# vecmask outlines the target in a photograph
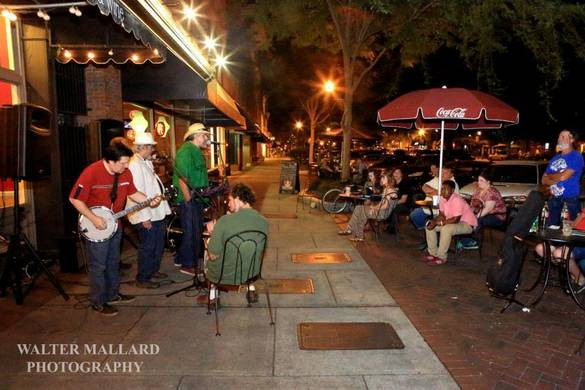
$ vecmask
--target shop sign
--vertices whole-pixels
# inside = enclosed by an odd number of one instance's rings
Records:
[[[114,0],[87,0],[88,3],[92,5],[97,5],[101,13],[106,16],[111,15],[115,22],[120,25],[124,24],[125,9],[120,3]]]

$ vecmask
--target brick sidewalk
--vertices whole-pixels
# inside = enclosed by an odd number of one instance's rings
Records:
[[[378,244],[369,234],[367,242],[356,246],[364,258],[462,388],[469,389],[523,389],[527,388],[550,389],[585,389],[585,356],[577,356],[573,354],[585,333],[585,313],[558,288],[550,288],[540,304],[530,313],[524,313],[515,305],[503,314],[498,313],[505,303],[489,296],[485,284],[486,270],[495,257],[494,253],[500,243],[500,237],[495,235],[491,246],[488,238],[484,248],[483,261],[479,260],[475,250],[459,257],[457,263],[449,262],[445,266],[429,267],[419,260],[420,254],[416,249],[418,240],[412,227],[405,221],[401,223],[400,243],[396,243],[394,238],[385,233]],[[523,273],[525,282],[522,287],[530,286],[538,274],[538,267],[529,253]],[[521,292],[518,300],[530,302],[532,294]],[[345,221],[348,216],[335,216],[337,223]]]

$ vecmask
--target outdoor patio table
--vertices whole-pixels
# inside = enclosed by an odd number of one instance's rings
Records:
[[[551,245],[558,247],[562,246],[563,248],[560,261],[559,266],[564,267],[564,275],[560,273],[561,288],[566,287],[575,303],[581,308],[585,310],[585,306],[579,300],[570,280],[569,263],[570,258],[573,248],[577,246],[585,246],[585,233],[573,229],[572,235],[566,236],[562,234],[562,229],[552,229],[548,228],[533,234],[536,238],[543,241],[544,245],[544,255],[539,276],[532,287],[526,291],[533,291],[543,278],[543,285],[539,295],[529,306],[533,307],[540,302],[548,286],[551,266],[553,262],[552,257]],[[585,292],[580,293],[585,295]]]
[[[426,199],[422,200],[418,200],[414,202],[415,204],[416,205],[424,209],[424,208],[428,209],[430,215],[434,215],[433,210],[438,210],[440,206],[436,205],[433,205],[432,199]]]

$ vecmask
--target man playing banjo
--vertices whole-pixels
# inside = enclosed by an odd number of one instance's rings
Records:
[[[106,147],[103,155],[103,159],[93,163],[84,169],[71,191],[69,200],[82,216],[91,222],[96,229],[103,230],[108,229],[108,220],[95,214],[90,208],[98,206],[106,207],[114,213],[122,211],[128,197],[137,202],[144,202],[148,200],[144,194],[136,190],[131,173],[128,169],[129,161],[133,154],[131,150],[119,142]],[[119,293],[120,278],[119,274],[120,246],[122,235],[122,229],[117,229],[112,237],[96,242],[86,239],[86,246],[89,259],[90,298],[92,309],[106,316],[113,316],[118,313],[117,309],[109,305],[130,302],[136,297]],[[158,197],[149,202],[151,207],[157,207],[162,198]]]

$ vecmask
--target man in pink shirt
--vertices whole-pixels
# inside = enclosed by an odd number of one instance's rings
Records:
[[[426,228],[426,237],[428,250],[428,254],[423,256],[423,260],[429,265],[443,265],[447,260],[447,255],[452,236],[464,234],[470,234],[477,225],[477,219],[467,202],[458,194],[454,193],[455,189],[455,183],[450,180],[446,180],[442,183],[440,204],[439,208],[440,212],[438,216],[427,223]],[[437,235],[440,231],[440,239],[437,247]]]

